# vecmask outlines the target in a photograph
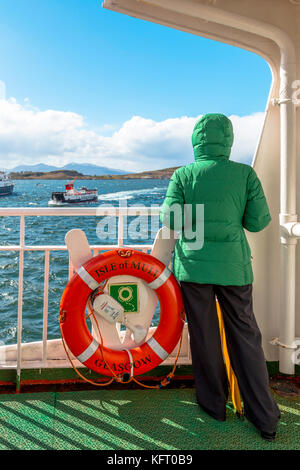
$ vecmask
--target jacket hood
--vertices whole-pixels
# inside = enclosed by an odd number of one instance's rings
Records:
[[[194,128],[192,136],[192,143],[194,151],[195,160],[208,159],[214,159],[218,157],[223,158],[229,158],[234,137],[232,123],[224,114],[206,114],[198,120]]]

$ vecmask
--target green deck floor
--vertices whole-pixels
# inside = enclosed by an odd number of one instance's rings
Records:
[[[14,395],[0,395],[0,449],[74,449],[141,450],[145,449],[156,450],[238,449],[300,449],[300,401],[290,400],[275,396],[282,413],[282,418],[278,427],[278,438],[272,443],[264,442],[253,426],[245,420],[239,420],[229,408],[226,422],[220,423],[209,417],[195,404],[193,389],[175,389],[169,390],[108,390],[55,393],[51,392]]]

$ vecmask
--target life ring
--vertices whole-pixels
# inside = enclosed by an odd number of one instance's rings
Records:
[[[63,337],[72,354],[86,367],[102,375],[112,376],[109,368],[117,375],[129,374],[134,377],[143,374],[161,364],[175,348],[181,336],[185,318],[183,302],[180,288],[173,274],[162,262],[152,256],[136,250],[121,249],[106,252],[95,257],[84,264],[74,275],[68,283],[61,298],[59,320]],[[159,324],[151,338],[147,340],[141,345],[129,350],[113,350],[99,344],[89,331],[85,319],[85,311],[89,295],[104,281],[116,275],[130,275],[143,279],[150,288],[154,289],[160,302],[161,312]]]

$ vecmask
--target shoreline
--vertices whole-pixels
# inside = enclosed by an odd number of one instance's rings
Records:
[[[141,176],[133,177],[102,176],[95,177],[89,176],[83,176],[85,175],[78,177],[77,176],[76,181],[87,180],[93,181],[98,180],[128,180],[143,179],[148,180],[152,179],[161,180],[166,180],[170,179],[170,176],[160,177],[156,176],[146,177]],[[49,177],[12,177],[10,178],[14,181],[20,180],[24,181],[29,180],[46,180],[50,181],[51,180],[55,181],[55,180],[59,181],[70,180],[70,177],[55,177],[57,178]]]
[[[8,174],[12,180],[68,180],[72,179],[81,180],[123,180],[148,179],[169,180],[173,173],[178,167],[169,168],[158,170],[146,171],[138,173],[133,173],[118,175],[85,175],[78,172],[70,170],[68,171],[37,172],[12,172]]]

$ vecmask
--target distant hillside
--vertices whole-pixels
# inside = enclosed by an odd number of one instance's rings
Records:
[[[81,174],[86,175],[90,175],[95,176],[103,175],[112,174],[110,175],[119,174],[123,174],[127,173],[123,170],[109,168],[91,164],[87,163],[76,163],[72,162],[62,167],[59,167],[48,165],[41,163],[33,165],[20,165],[8,170],[10,173],[31,172],[48,172],[57,171],[74,170]]]
[[[95,175],[97,176],[109,174],[113,175],[116,174],[126,174],[126,171],[118,169],[113,169],[108,167],[104,167],[87,163],[86,164],[76,163],[70,163],[61,168],[61,169],[66,170],[75,170],[85,175]]]
[[[64,180],[68,180],[76,178],[81,180],[88,179],[147,179],[169,179],[177,167],[172,167],[170,168],[162,169],[160,170],[146,171],[139,173],[135,173],[119,175],[115,174],[107,175],[93,176],[95,175],[85,175],[74,170],[57,170],[46,172],[31,171],[15,172],[11,172],[10,175],[11,179],[15,180],[22,179],[43,179]]]
[[[18,172],[11,172],[9,175],[12,180],[29,179],[37,179],[70,180],[75,178],[78,179],[91,179],[91,177],[82,174],[76,171],[72,170],[55,170],[48,172],[34,172],[30,171]]]
[[[158,170],[146,171],[138,173],[134,173],[122,175],[106,175],[100,176],[96,179],[170,179],[170,178],[174,172],[178,167],[169,167],[171,168],[167,168]]]
[[[58,169],[57,167],[40,163],[41,164],[29,165],[19,165],[9,170],[8,171],[12,173],[27,172],[48,172],[53,171]]]

